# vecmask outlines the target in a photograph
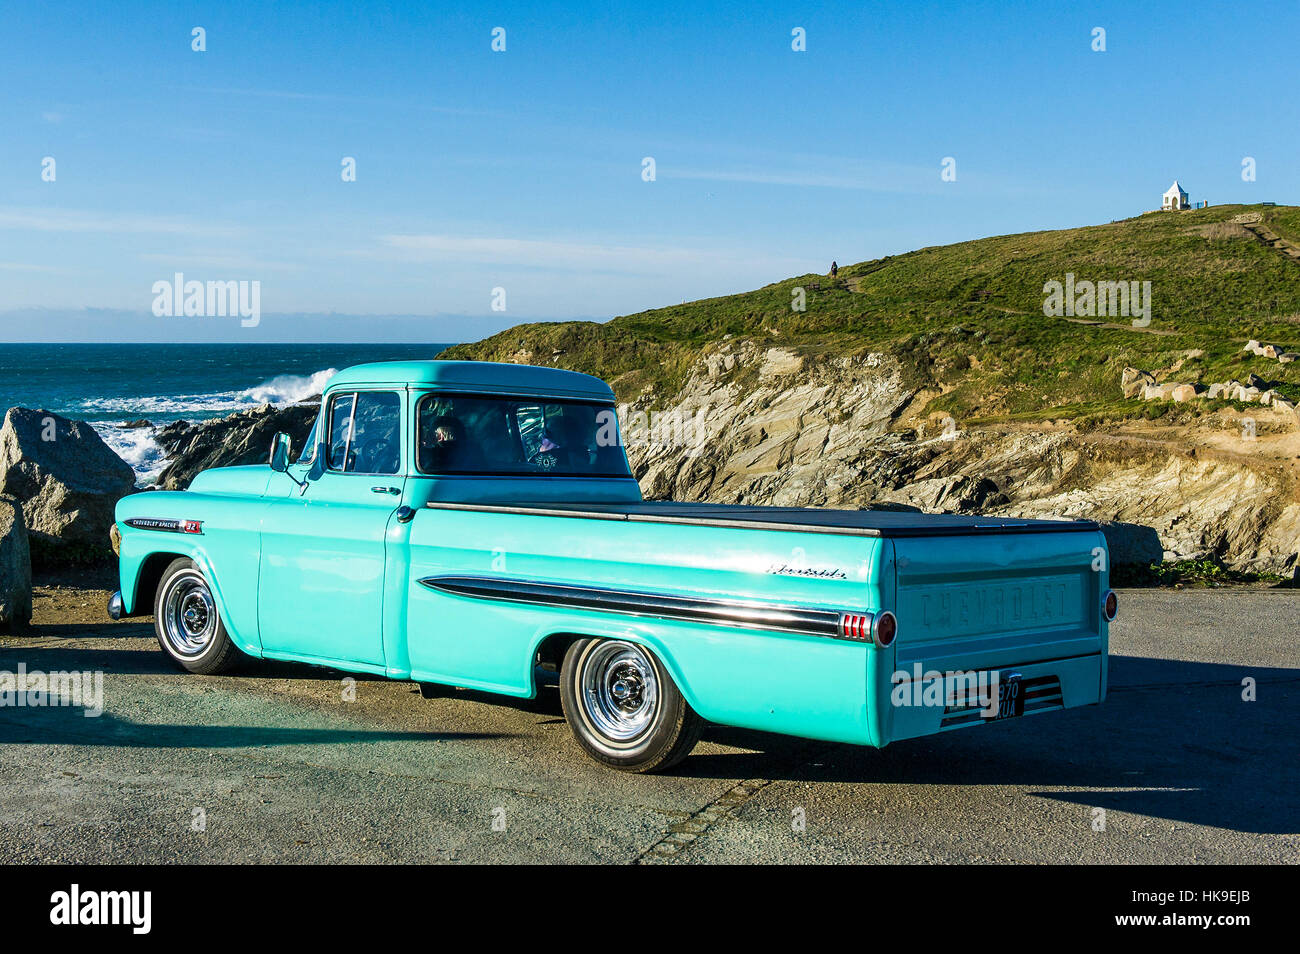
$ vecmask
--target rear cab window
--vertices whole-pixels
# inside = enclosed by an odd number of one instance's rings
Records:
[[[433,475],[631,477],[619,433],[614,406],[592,402],[434,392],[420,397],[416,409],[416,462],[419,473]]]

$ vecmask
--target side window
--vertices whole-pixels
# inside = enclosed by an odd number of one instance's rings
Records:
[[[330,470],[364,474],[396,474],[400,468],[400,397],[394,392],[363,392],[332,395],[327,415],[327,465]]]

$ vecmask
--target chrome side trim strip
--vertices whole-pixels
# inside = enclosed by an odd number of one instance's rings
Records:
[[[427,588],[456,596],[567,608],[572,608],[744,628],[777,631],[862,642],[841,632],[841,613],[832,610],[750,601],[697,598],[649,592],[546,583],[527,580],[460,576],[437,576],[420,579],[419,583]]]

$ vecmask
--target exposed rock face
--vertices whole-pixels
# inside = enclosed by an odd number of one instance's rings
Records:
[[[184,489],[200,471],[214,467],[266,463],[274,434],[283,430],[292,437],[294,456],[301,450],[315,420],[320,406],[318,401],[277,408],[268,404],[220,418],[198,423],[174,422],[156,432],[155,439],[171,460],[160,474],[157,482],[164,490]]]
[[[1277,360],[1281,363],[1290,363],[1296,360],[1300,355],[1293,352],[1289,352],[1279,346],[1271,344],[1263,344],[1257,340],[1251,339],[1242,350],[1258,356]]]
[[[743,342],[729,342],[699,361],[671,410],[640,424],[634,407],[625,419],[629,459],[647,498],[793,506],[860,507],[902,503],[932,512],[980,513],[1024,517],[1086,518],[1104,521],[1114,563],[1215,556],[1238,568],[1290,573],[1300,549],[1300,500],[1285,475],[1256,464],[1248,454],[1190,455],[1170,445],[1103,434],[1081,434],[1065,426],[1007,426],[959,430],[952,419],[911,417],[923,397],[907,388],[893,359],[879,354],[847,359],[795,361]]]
[[[1141,395],[1145,387],[1156,385],[1156,380],[1153,375],[1145,371],[1127,366],[1122,373],[1121,384],[1123,396],[1127,398],[1133,398]]]
[[[0,496],[0,632],[7,632],[31,620],[32,613],[32,590],[29,545],[21,505],[12,498]]]
[[[0,494],[12,496],[21,503],[33,559],[38,564],[97,560],[110,554],[108,534],[117,500],[134,490],[133,470],[105,444],[91,426],[47,411],[16,407],[8,410],[0,434]]]

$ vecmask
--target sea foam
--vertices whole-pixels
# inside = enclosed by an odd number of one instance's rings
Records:
[[[110,416],[120,419],[93,422],[96,431],[109,447],[131,466],[140,485],[153,483],[168,462],[163,448],[154,440],[154,427],[123,428],[119,425],[129,420],[163,417],[170,419],[208,419],[218,414],[235,412],[264,404],[285,406],[321,393],[337,369],[329,368],[310,375],[279,375],[248,389],[216,393],[153,397],[88,399],[80,403],[87,415]]]

